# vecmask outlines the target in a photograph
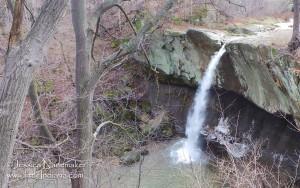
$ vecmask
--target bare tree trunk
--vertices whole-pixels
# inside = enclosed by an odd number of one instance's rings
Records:
[[[136,37],[129,42],[129,48],[122,51],[116,55],[114,54],[98,64],[96,69],[96,66],[92,73],[90,67],[90,56],[92,45],[92,40],[93,36],[92,32],[88,32],[88,25],[86,11],[86,0],[71,0],[72,10],[72,19],[76,40],[76,94],[77,99],[76,103],[77,109],[76,125],[79,133],[78,137],[79,155],[80,163],[83,163],[83,168],[78,169],[77,173],[83,174],[83,178],[79,179],[72,179],[72,188],[88,188],[93,187],[92,173],[91,168],[93,142],[94,138],[92,130],[92,99],[95,86],[103,71],[106,66],[116,60],[136,51],[145,34],[159,22],[167,13],[175,1],[173,0],[168,0],[162,9],[153,20],[148,21],[137,35]],[[94,28],[97,22],[96,20],[100,18],[108,10],[125,0],[107,0],[102,3],[96,10],[89,19],[90,26]]]
[[[35,81],[33,80],[30,85],[28,93],[32,106],[34,114],[35,120],[36,118],[36,123],[39,125],[40,129],[40,133],[42,136],[45,141],[46,139],[46,143],[50,143],[52,144],[56,142],[56,141],[48,127],[45,122],[42,114],[42,110],[41,106],[39,102]]]
[[[67,0],[46,0],[43,5],[42,10],[36,22],[26,38],[17,47],[11,48],[7,55],[3,78],[0,83],[0,148],[1,146],[0,155],[0,184],[2,188],[8,187],[8,180],[9,164],[11,161],[12,154],[18,127],[26,95],[28,91],[30,83],[31,83],[34,70],[40,63],[40,55],[44,46],[52,34],[57,23],[67,5]]]
[[[76,93],[77,99],[76,104],[77,110],[76,125],[79,132],[78,138],[79,154],[80,162],[83,163],[83,167],[78,169],[77,173],[83,174],[83,178],[77,179],[72,179],[72,186],[73,188],[77,187],[88,188],[92,187],[91,167],[92,151],[91,153],[92,133],[92,96],[93,92],[87,90],[87,85],[90,78],[90,64],[89,60],[90,44],[88,40],[88,36],[86,13],[86,0],[71,0],[72,12],[72,20],[75,33],[76,41]]]
[[[16,45],[17,45],[18,42],[20,42],[22,33],[21,25],[22,25],[24,10],[24,0],[16,0],[15,3],[13,14],[13,21],[12,26],[10,31],[8,48],[7,53],[9,53],[10,48]]]
[[[15,0],[15,6],[13,14],[13,22],[10,33],[9,38],[7,53],[9,53],[9,49],[15,47],[21,42],[22,38],[22,22],[23,20],[25,0]],[[37,94],[35,81],[32,81],[29,88],[28,95],[30,98],[31,103],[33,108],[35,118],[37,123],[40,127],[40,131],[42,136],[46,139],[46,143],[55,143],[55,140],[52,134],[45,123],[43,118],[42,113],[41,107],[38,98],[38,94]]]
[[[290,51],[292,52],[299,48],[300,44],[300,36],[299,31],[300,33],[299,26],[299,8],[300,2],[299,2],[300,0],[294,0],[294,17],[293,32],[291,40],[288,45]]]

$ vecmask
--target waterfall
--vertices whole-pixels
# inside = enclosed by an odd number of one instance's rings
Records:
[[[199,146],[199,136],[205,120],[206,114],[206,110],[208,99],[208,93],[211,86],[213,82],[215,75],[216,68],[222,56],[226,52],[225,47],[225,43],[219,51],[215,53],[212,57],[207,69],[204,74],[203,79],[199,82],[199,86],[194,99],[192,108],[191,108],[187,118],[186,129],[185,133],[187,138],[183,140],[179,143],[181,145],[176,149],[171,151],[171,156],[175,161],[177,163],[188,163],[200,161],[202,157],[202,152]]]

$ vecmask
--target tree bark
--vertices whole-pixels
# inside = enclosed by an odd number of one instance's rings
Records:
[[[9,53],[9,49],[14,46],[18,44],[17,43],[21,41],[22,30],[21,27],[23,19],[24,9],[24,0],[16,0],[15,3],[13,14],[13,21],[12,26],[10,32],[9,38],[8,47],[7,53]]]
[[[11,12],[8,7],[7,2],[7,0],[0,0],[0,33],[2,34],[6,34],[8,33],[10,28]]]
[[[13,4],[12,0],[6,0],[7,4],[7,8],[8,8],[12,16],[13,16],[14,12],[13,14],[14,11]]]
[[[23,20],[25,0],[16,0],[15,3],[13,15],[13,23],[10,32],[8,46],[7,53],[9,53],[9,49],[15,47],[21,42],[22,38],[22,22]],[[55,143],[55,140],[52,134],[49,130],[47,126],[46,126],[43,118],[40,104],[38,99],[38,95],[36,89],[36,85],[34,81],[32,81],[30,85],[28,94],[33,108],[35,118],[37,123],[40,127],[40,131],[42,136],[47,139],[45,143]]]
[[[90,59],[89,55],[90,43],[88,40],[88,32],[86,14],[86,0],[72,0],[71,3],[72,11],[72,20],[75,34],[76,42],[76,98],[76,102],[77,112],[76,123],[78,134],[79,158],[80,162],[83,167],[77,169],[77,173],[83,174],[83,178],[76,179],[72,179],[72,187],[75,188],[75,187],[90,188],[92,187],[91,167],[92,153],[90,146],[92,142],[92,100],[93,92],[87,90],[87,84],[90,78]]]
[[[40,129],[40,133],[43,138],[44,141],[45,139],[45,143],[50,144],[54,144],[56,141],[48,127],[45,122],[42,114],[42,110],[41,106],[39,102],[35,81],[33,80],[30,85],[28,93],[28,95],[30,99],[33,110],[34,116],[37,124],[39,125]]]
[[[300,36],[299,31],[300,33],[299,26],[299,8],[300,2],[299,2],[300,0],[294,0],[294,15],[293,32],[292,37],[288,45],[289,50],[292,52],[299,48],[300,44]]]
[[[8,187],[8,180],[9,164],[11,160],[14,145],[18,127],[26,95],[33,76],[34,69],[40,65],[40,55],[47,41],[52,34],[57,23],[67,5],[67,0],[46,0],[43,5],[41,12],[36,22],[26,38],[16,47],[11,49],[7,55],[3,78],[0,83],[0,148],[1,146],[0,155],[0,184],[2,188]]]

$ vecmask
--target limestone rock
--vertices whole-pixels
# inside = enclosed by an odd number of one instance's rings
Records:
[[[282,54],[276,49],[271,46],[267,46],[258,42],[253,43],[249,40],[235,40],[226,46],[227,53],[223,57],[217,71],[217,77],[215,84],[217,87],[240,94],[261,108],[271,113],[279,113],[291,115],[293,116],[298,126],[300,127],[300,75],[299,77],[300,64],[290,56]],[[221,34],[204,30],[190,30],[185,33],[177,34],[166,34],[153,37],[150,47],[150,53],[151,65],[159,71],[162,82],[191,86],[196,87],[198,82],[200,81],[212,55],[220,48],[219,40],[218,36],[221,36]]]
[[[215,38],[211,39],[212,35],[194,30],[191,30],[186,33],[180,34],[173,34],[155,35],[152,40],[150,47],[149,55],[152,67],[156,69],[164,75],[172,78],[172,81],[177,80],[181,83],[189,85],[195,85],[201,78],[202,74],[202,70],[204,70],[208,63],[211,56],[220,46]]]

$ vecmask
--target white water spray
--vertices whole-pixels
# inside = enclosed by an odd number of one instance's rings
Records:
[[[177,163],[188,163],[200,161],[203,156],[198,142],[199,140],[199,135],[204,123],[206,115],[206,108],[208,100],[208,92],[212,84],[215,75],[215,71],[218,64],[222,56],[226,52],[225,47],[225,43],[218,52],[213,55],[206,71],[203,78],[200,83],[195,96],[193,105],[189,113],[187,119],[186,128],[186,132],[187,139],[180,142],[181,146],[174,151],[171,151],[171,156],[175,161]]]

